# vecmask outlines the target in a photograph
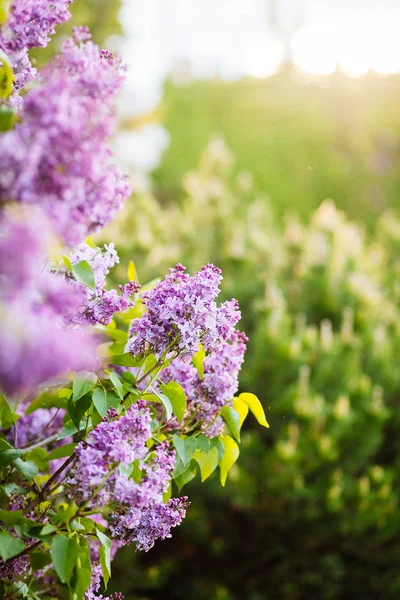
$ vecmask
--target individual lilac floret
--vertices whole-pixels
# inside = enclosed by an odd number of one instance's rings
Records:
[[[150,506],[142,510],[138,516],[137,523],[133,527],[128,527],[121,520],[118,515],[113,515],[114,522],[110,528],[113,534],[126,544],[135,543],[137,550],[142,550],[147,551],[151,549],[157,539],[165,539],[171,537],[171,528],[180,525],[186,514],[186,510],[190,504],[187,497],[170,499],[166,505],[162,502]]]
[[[140,318],[132,322],[127,349],[134,354],[151,352],[160,355],[171,350],[177,351],[183,356],[191,356],[196,352],[200,341],[207,350],[216,347],[221,340],[226,340],[232,335],[234,328],[241,316],[236,300],[227,301],[218,308],[215,299],[220,291],[221,271],[213,265],[205,265],[193,278],[185,273],[185,267],[178,264],[154,289],[146,293],[143,301],[148,311]]]
[[[164,383],[171,381],[177,381],[183,388],[187,397],[187,409],[184,423],[189,424],[194,414],[196,420],[200,420],[202,429],[209,438],[215,437],[221,433],[223,426],[222,419],[218,416],[221,409],[224,405],[228,404],[238,390],[238,378],[246,347],[247,337],[243,333],[235,331],[228,341],[221,342],[215,350],[206,355],[204,362],[204,378],[200,378],[197,370],[188,359],[176,358],[160,375]],[[177,422],[173,426],[180,427]]]
[[[67,7],[73,0],[13,0],[10,6],[7,21],[0,29],[0,50],[6,54],[11,63],[14,73],[14,93],[11,99],[11,104],[18,107],[22,106],[22,101],[18,94],[36,75],[36,70],[32,67],[28,54],[28,50],[35,47],[46,47],[51,35],[55,33],[55,27],[69,19],[71,15]]]
[[[109,221],[123,205],[130,192],[126,179],[110,161],[111,154],[108,141],[115,129],[114,100],[124,80],[124,70],[119,60],[106,51],[102,51],[90,41],[75,43],[72,39],[63,43],[61,54],[44,70],[44,84],[34,89],[25,97],[21,123],[0,137],[0,202],[17,201],[23,203],[40,204],[67,245],[75,245]],[[80,32],[77,39],[83,39]]]

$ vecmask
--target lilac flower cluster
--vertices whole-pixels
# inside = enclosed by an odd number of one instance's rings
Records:
[[[95,280],[96,291],[100,292],[105,287],[106,281],[106,277],[114,266],[120,262],[118,254],[113,243],[105,244],[103,249],[96,246],[92,246],[86,243],[81,243],[69,257],[71,263],[74,264],[83,260],[87,261],[90,265],[93,271]]]
[[[90,499],[98,488],[101,488],[93,502],[100,507],[114,500],[118,502],[125,499],[128,495],[132,496],[139,491],[139,487],[133,480],[129,479],[124,471],[116,470],[117,465],[128,468],[135,460],[143,461],[148,453],[146,442],[151,435],[150,425],[151,419],[150,411],[142,400],[130,407],[126,413],[116,420],[112,414],[95,428],[90,433],[86,441],[79,444],[76,449],[77,463],[71,472],[69,481],[74,488],[74,492],[84,500]]]
[[[139,401],[129,408],[127,413],[116,419],[113,413],[92,431],[85,442],[81,442],[76,449],[77,462],[70,475],[68,482],[73,488],[75,497],[79,497],[100,509],[107,505],[115,506],[115,511],[111,515],[110,530],[114,539],[123,544],[136,542],[138,549],[149,549],[157,538],[168,538],[171,527],[178,525],[184,517],[188,499],[172,500],[164,505],[163,496],[168,488],[175,463],[175,452],[169,449],[169,444],[166,440],[149,449],[146,443],[151,436],[150,423],[151,417],[149,409],[144,401]],[[141,472],[140,480],[135,480],[130,477],[130,467],[135,461]]]
[[[197,369],[187,360],[179,358],[173,361],[161,374],[163,382],[175,381],[181,384],[187,396],[187,412],[185,422],[189,421],[194,417],[201,422],[204,433],[209,437],[214,437],[220,434],[223,426],[223,421],[218,415],[222,407],[232,399],[238,388],[238,376],[243,361],[246,348],[247,337],[241,332],[235,331],[229,340],[220,342],[216,349],[208,354],[204,360],[204,377],[200,378]]]
[[[17,445],[21,447],[25,446],[40,437],[42,438],[51,436],[59,431],[62,427],[65,410],[53,407],[49,409],[39,409],[29,414],[23,414],[16,424],[17,432]],[[14,437],[14,433],[10,431],[7,437],[10,441]],[[16,410],[19,414],[24,411],[20,407]]]
[[[101,583],[102,573],[101,565],[98,563],[92,566],[92,580],[90,586],[85,594],[85,600],[124,600],[124,596],[120,592],[116,592],[110,596],[105,597],[101,594],[98,594],[100,587]]]
[[[94,339],[83,329],[79,331],[65,326],[65,316],[74,314],[82,304],[83,298],[81,289],[60,277],[56,277],[42,267],[51,238],[46,222],[41,213],[35,210],[16,214],[0,215],[0,388],[9,396],[27,393],[31,387],[40,383],[49,378],[74,370],[94,367]],[[17,255],[14,248],[18,248]]]
[[[190,504],[187,497],[172,498],[166,504],[161,502],[149,506],[141,511],[137,524],[130,527],[123,526],[117,515],[113,515],[114,522],[111,528],[114,534],[126,544],[130,544],[135,543],[137,549],[147,551],[151,549],[157,539],[165,539],[171,537],[171,528],[180,525],[186,514],[186,510]]]
[[[55,31],[55,26],[68,20],[71,16],[68,10],[68,6],[73,0],[13,0],[10,7],[9,14],[6,24],[0,30],[0,50],[6,54],[12,66],[14,73],[14,93],[11,99],[13,105],[19,107],[22,103],[18,93],[22,89],[36,76],[36,70],[32,66],[28,54],[28,50],[35,47],[45,47],[49,41],[51,36]]]
[[[88,262],[92,268],[94,274],[96,290],[94,292],[86,287],[86,300],[76,315],[74,320],[78,323],[86,323],[92,325],[99,323],[105,325],[111,322],[113,316],[116,312],[123,311],[132,306],[132,295],[138,291],[140,286],[134,282],[129,282],[123,286],[119,286],[119,293],[115,290],[105,290],[106,277],[112,267],[119,262],[119,258],[113,243],[104,246],[104,251],[100,248],[90,246],[84,243],[80,245],[76,251],[69,257],[72,264],[84,260]]]
[[[44,84],[34,89],[25,98],[21,122],[12,130],[2,135],[0,141],[0,202],[15,201],[23,203],[39,203],[67,245],[75,245],[91,233],[107,223],[122,206],[130,191],[126,179],[115,166],[109,164],[111,154],[107,141],[115,130],[114,100],[124,78],[124,70],[119,60],[106,51],[102,51],[90,41],[80,42],[90,34],[81,29],[76,32],[75,41],[69,39],[63,44],[61,54],[53,60],[44,72]]]
[[[134,354],[151,352],[160,355],[173,349],[183,356],[191,356],[196,352],[199,342],[208,350],[216,347],[221,341],[229,339],[240,316],[236,300],[227,301],[218,308],[215,299],[220,291],[221,271],[213,265],[205,265],[193,278],[185,273],[185,267],[178,264],[154,289],[144,295],[144,302],[148,310],[141,318],[134,321],[131,327],[127,350]]]
[[[25,555],[8,561],[5,564],[0,558],[0,581],[9,580],[7,581],[15,582],[23,580],[29,571],[30,569],[30,562],[29,557]]]

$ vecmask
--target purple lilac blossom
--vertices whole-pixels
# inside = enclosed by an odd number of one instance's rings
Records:
[[[48,379],[70,371],[94,367],[94,340],[83,328],[78,331],[65,325],[66,316],[75,314],[83,301],[81,286],[77,286],[70,282],[47,271],[45,267],[45,260],[51,235],[48,231],[46,220],[35,210],[25,210],[14,213],[10,211],[0,217],[0,388],[9,396],[22,395],[28,392],[30,388]]]
[[[221,433],[223,426],[223,421],[218,415],[222,407],[229,403],[238,389],[238,376],[243,361],[246,348],[247,337],[241,332],[235,331],[229,340],[220,343],[215,350],[207,354],[204,360],[204,377],[200,378],[197,370],[187,359],[177,358],[159,375],[165,384],[171,381],[177,381],[183,388],[187,397],[187,411],[185,417],[186,424],[193,418],[201,420],[203,432],[209,437],[215,437]],[[177,421],[173,426],[179,428]]]
[[[23,105],[18,92],[34,79],[37,70],[32,67],[28,54],[28,50],[35,47],[46,47],[50,39],[50,35],[54,34],[56,26],[68,20],[71,16],[68,10],[68,6],[73,0],[13,0],[10,7],[7,21],[0,29],[0,50],[6,54],[14,71],[14,92],[10,100],[11,104],[19,108]]]
[[[170,499],[166,504],[162,502],[154,504],[143,509],[138,516],[136,524],[131,527],[127,527],[115,513],[113,516],[113,523],[110,528],[114,536],[123,541],[127,545],[135,542],[137,550],[142,550],[147,551],[151,549],[157,539],[165,539],[171,537],[170,528],[180,525],[186,514],[186,510],[189,505],[187,497]]]
[[[133,321],[126,350],[134,354],[151,352],[161,355],[170,350],[176,350],[183,356],[191,356],[197,351],[199,342],[208,350],[216,347],[220,341],[228,339],[232,334],[240,316],[236,300],[227,301],[218,308],[215,299],[220,292],[219,285],[222,278],[220,269],[211,264],[204,266],[193,278],[185,273],[185,267],[178,264],[154,289],[145,293],[143,301],[148,311],[141,317]]]
[[[72,265],[83,260],[88,262],[92,268],[94,275],[96,289],[94,292],[86,287],[86,299],[82,306],[75,317],[75,322],[80,323],[86,323],[92,325],[99,323],[105,325],[111,322],[113,315],[117,312],[123,311],[132,306],[132,295],[138,291],[140,286],[134,282],[129,282],[123,286],[119,286],[118,293],[117,290],[105,290],[106,277],[112,267],[119,262],[119,258],[113,243],[104,246],[104,249],[93,247],[83,242],[78,248],[69,258]]]
[[[40,204],[59,234],[67,245],[73,246],[108,222],[123,205],[130,192],[126,179],[115,166],[110,164],[111,153],[108,142],[115,129],[114,100],[124,80],[124,70],[119,60],[106,51],[102,51],[90,41],[80,42],[82,34],[80,29],[77,33],[77,42],[71,39],[63,43],[61,54],[43,71],[44,83],[31,91],[25,98],[20,124],[0,137],[0,202],[16,201],[31,204]]]
[[[25,414],[16,422],[17,434],[17,447],[23,447],[38,438],[45,438],[51,436],[61,430],[63,423],[63,419],[65,415],[65,410],[54,407],[47,409],[39,409],[29,414]],[[7,436],[10,441],[14,438],[14,431],[10,431]],[[20,415],[20,406],[17,411]]]
[[[89,587],[84,596],[85,600],[124,600],[124,596],[120,592],[116,592],[111,595],[106,597],[101,594],[98,594],[100,587],[102,575],[102,569],[100,564],[92,564],[92,578],[91,583]]]
[[[15,582],[23,580],[26,576],[30,569],[30,562],[29,558],[27,555],[19,557],[10,560],[5,563],[0,559],[0,581],[9,580],[7,581]]]
[[[94,429],[90,433],[86,441],[79,444],[76,449],[77,463],[71,472],[69,482],[74,488],[76,494],[85,500],[90,499],[94,491],[103,485],[101,492],[95,498],[94,505],[103,506],[111,500],[119,501],[126,498],[128,494],[132,497],[135,493],[139,494],[139,485],[127,477],[125,473],[115,469],[116,466],[128,467],[136,460],[143,461],[148,453],[146,442],[151,435],[150,425],[151,417],[150,412],[143,401],[140,401],[130,407],[124,415],[117,419],[113,416],[106,418]]]
[[[110,269],[120,262],[119,257],[116,251],[113,243],[105,244],[103,249],[96,246],[91,246],[86,243],[81,243],[73,253],[69,257],[71,263],[74,264],[83,260],[87,261],[90,265],[94,274],[96,289],[98,292],[102,291],[106,283],[106,277],[109,273]]]

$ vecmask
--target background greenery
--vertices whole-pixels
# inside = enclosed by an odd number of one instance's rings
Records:
[[[347,80],[337,74],[322,86],[302,80],[290,70],[268,80],[194,82],[184,86],[166,83],[164,103],[156,113],[170,133],[172,144],[154,178],[152,192],[134,194],[125,211],[105,236],[117,240],[122,259],[119,275],[124,280],[128,258],[134,258],[142,282],[164,273],[166,268],[180,261],[193,271],[207,261],[215,262],[224,271],[223,295],[240,299],[244,328],[251,338],[241,384],[260,395],[272,427],[264,433],[245,425],[241,459],[223,490],[214,477],[204,485],[191,483],[184,490],[193,500],[186,520],[171,539],[159,544],[147,555],[121,551],[114,564],[113,586],[131,599],[222,600],[373,598],[397,599],[400,593],[399,438],[400,424],[399,313],[400,223],[395,215],[399,205],[400,113],[398,101],[400,78]],[[98,42],[117,30],[117,3],[107,2],[108,18],[89,1],[75,0],[75,14],[80,23],[90,20]]]

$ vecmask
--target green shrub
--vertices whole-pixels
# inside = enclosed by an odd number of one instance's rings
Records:
[[[214,137],[202,158],[199,169],[184,176],[184,195],[179,204],[160,205],[150,193],[135,197],[121,220],[120,249],[125,256],[135,255],[150,269],[141,275],[144,281],[180,259],[192,269],[209,260],[221,266],[225,275],[224,290],[239,299],[250,343],[241,383],[261,398],[272,428],[265,433],[244,429],[242,459],[225,490],[220,490],[216,481],[192,494],[200,498],[176,538],[150,556],[136,559],[143,578],[129,586],[131,598],[150,594],[150,598],[253,600],[270,599],[395,598],[399,596],[400,527],[398,470],[400,454],[399,367],[400,338],[399,280],[400,262],[400,223],[392,213],[383,214],[369,235],[326,200],[304,225],[290,214],[282,228],[275,222],[270,200],[254,190],[249,174],[233,175],[233,157],[220,139]]]

